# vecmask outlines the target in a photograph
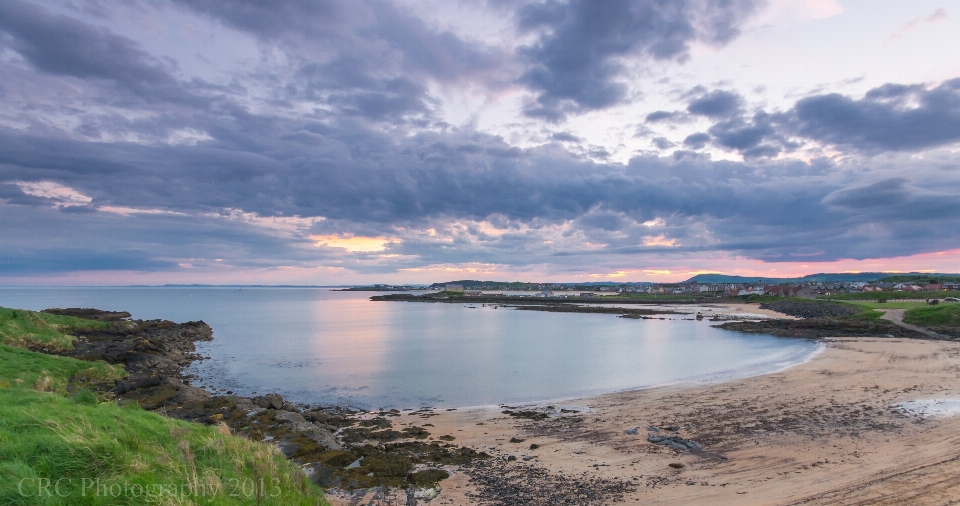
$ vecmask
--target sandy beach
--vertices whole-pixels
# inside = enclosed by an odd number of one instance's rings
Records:
[[[556,404],[520,407],[551,413],[547,419],[535,420],[503,414],[504,406],[443,411],[429,418],[432,434],[455,436],[456,442],[494,455],[475,470],[461,470],[442,483],[443,491],[433,504],[640,504],[951,504],[960,501],[960,416],[922,416],[898,407],[903,402],[937,399],[960,399],[960,343],[928,340],[871,338],[825,339],[825,349],[809,361],[776,373],[708,385],[680,385],[606,395]],[[647,442],[648,427],[657,427],[662,435],[675,434],[703,445],[704,452],[680,452]],[[403,420],[417,426],[424,420]],[[637,427],[636,435],[624,433]]]

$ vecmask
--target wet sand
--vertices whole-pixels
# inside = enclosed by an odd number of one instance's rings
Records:
[[[443,493],[430,504],[639,504],[939,504],[960,502],[960,416],[920,417],[898,408],[898,403],[926,399],[960,399],[960,342],[880,338],[839,338],[825,341],[827,347],[810,361],[776,373],[708,385],[680,385],[606,395],[552,405],[526,406],[552,413],[543,421],[518,418],[501,413],[506,407],[490,407],[442,411],[430,419],[433,433],[454,435],[456,442],[495,455],[476,469],[461,469],[442,483]],[[679,436],[702,444],[703,453],[678,452],[646,441],[648,425],[661,428],[660,434],[675,434],[665,429],[675,425]],[[636,435],[623,431],[639,427]]]

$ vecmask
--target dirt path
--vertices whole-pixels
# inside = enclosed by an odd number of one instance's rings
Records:
[[[905,309],[877,309],[885,314],[881,318],[888,320],[901,327],[918,332],[931,337],[939,339],[943,339],[947,337],[924,328],[904,323],[903,320]]]

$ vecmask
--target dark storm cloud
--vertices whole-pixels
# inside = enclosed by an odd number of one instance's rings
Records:
[[[688,104],[687,111],[692,114],[706,116],[712,118],[719,118],[731,116],[739,111],[743,100],[738,94],[731,92],[721,90],[717,90],[699,97]]]
[[[580,138],[567,132],[559,132],[551,135],[552,139],[560,141],[573,142],[580,142],[581,140]]]
[[[284,0],[266,3],[252,0],[215,1],[203,0],[178,0],[181,4],[283,49],[296,71],[294,80],[286,84],[284,101],[306,100],[325,103],[339,112],[376,121],[422,121],[430,116],[433,105],[427,89],[427,79],[451,83],[470,78],[496,87],[507,56],[495,48],[465,41],[451,32],[434,30],[417,18],[387,1],[369,0],[361,1],[325,0],[317,2],[304,0]]]
[[[865,186],[846,189],[835,192],[825,197],[823,201],[825,204],[855,209],[860,209],[884,206],[901,206],[909,200],[910,192],[907,178],[898,177],[881,181]]]
[[[717,146],[740,153],[749,158],[768,157],[799,147],[798,141],[805,140],[867,154],[885,152],[916,151],[960,142],[960,79],[954,79],[932,88],[916,85],[887,84],[870,90],[860,100],[834,93],[810,96],[799,100],[789,111],[769,113],[761,110],[748,117],[742,111],[742,99],[737,95],[722,91],[710,92],[691,102],[688,111],[718,120],[708,131]]]
[[[535,43],[521,50],[521,55],[530,65],[519,81],[538,93],[536,102],[527,106],[526,113],[530,116],[558,122],[571,112],[605,108],[622,101],[627,93],[627,86],[618,81],[623,70],[620,58],[632,56],[657,60],[685,60],[691,43],[697,41],[718,45],[725,44],[738,35],[740,25],[757,5],[752,1],[705,2],[682,0],[605,0],[601,1],[573,0],[568,2],[550,1],[527,4],[518,9],[516,15],[520,29],[526,32],[544,32]]]
[[[320,49],[341,51],[343,56],[362,60],[367,63],[388,62],[392,65],[399,63],[408,72],[425,75],[444,81],[453,81],[492,70],[503,63],[504,54],[494,48],[465,41],[451,32],[431,29],[421,20],[390,2],[374,0],[353,1],[339,0],[281,0],[266,3],[255,0],[176,0],[196,10],[212,16],[230,26],[269,40],[285,41],[297,47],[295,53],[302,57]],[[321,43],[319,48],[303,47],[303,43]]]
[[[185,98],[178,85],[159,61],[141,49],[136,42],[69,17],[52,13],[40,7],[17,0],[4,0],[0,5],[0,31],[8,37],[0,37],[0,46],[5,45],[23,56],[31,65],[46,73],[79,78],[107,80],[145,97]]]
[[[148,251],[106,251],[95,249],[65,248],[45,249],[32,248],[21,252],[6,250],[0,252],[0,273],[7,276],[17,276],[37,274],[64,273],[78,271],[103,271],[124,270],[157,271],[169,270],[177,266],[174,262],[155,260]]]
[[[664,137],[658,137],[653,139],[653,143],[658,149],[665,150],[669,148],[674,147],[676,144],[670,141]]]
[[[690,135],[685,138],[683,142],[684,146],[688,147],[692,149],[699,149],[703,148],[706,144],[710,142],[711,138],[709,134],[703,133],[696,133]]]
[[[807,138],[860,151],[914,151],[960,141],[960,79],[954,79],[929,90],[919,86],[887,85],[873,89],[860,100],[837,94],[816,95],[799,100],[792,112],[795,117],[797,134]]]
[[[676,111],[657,111],[650,113],[644,118],[647,123],[652,123],[670,120],[674,120],[684,117],[683,113]]]
[[[775,156],[785,149],[796,147],[795,143],[788,141],[778,130],[777,118],[760,110],[751,119],[735,118],[719,122],[711,127],[709,131],[718,145],[724,148],[740,152],[746,158],[758,158]]]
[[[519,151],[495,137],[469,131],[421,134],[401,141],[350,123],[327,125],[286,125],[260,117],[261,123],[283,130],[266,137],[258,150],[241,150],[219,139],[189,147],[53,141],[9,130],[0,130],[0,146],[20,146],[17,150],[0,149],[3,180],[55,180],[93,198],[92,205],[168,209],[200,216],[219,213],[229,207],[266,216],[327,216],[311,232],[395,236],[395,228],[440,228],[449,220],[486,219],[541,229],[570,220],[574,231],[609,248],[590,255],[629,255],[645,251],[642,237],[666,233],[679,240],[678,252],[728,251],[769,260],[792,260],[791,255],[815,243],[821,252],[815,260],[913,253],[920,244],[849,234],[875,223],[910,237],[929,234],[922,248],[957,247],[956,238],[935,232],[940,227],[960,224],[960,207],[947,188],[960,188],[954,179],[939,181],[940,195],[898,180],[865,187],[838,182],[830,163],[779,162],[756,165],[691,158],[636,157],[627,165],[588,162],[553,145]],[[217,255],[256,265],[256,259],[295,264],[333,254],[323,249],[290,249],[297,239],[266,239],[232,222],[186,217],[115,217],[107,221],[103,212],[75,217],[63,234],[74,239],[74,251],[87,247],[94,253],[107,236],[113,249],[134,240],[151,246],[143,258],[207,256],[219,248]],[[453,245],[410,239],[389,248],[389,252],[412,256],[398,264],[359,264],[355,268],[388,271],[397,265],[419,266],[429,262],[485,261],[520,265],[550,261],[555,255],[585,255],[574,243],[558,250],[530,250],[540,241],[526,232],[490,238],[477,231]],[[45,209],[45,198],[16,201],[24,217]],[[674,224],[657,231],[637,224],[658,218]],[[712,242],[703,242],[692,227],[698,224],[711,232]],[[30,233],[17,233],[7,219],[4,232],[30,242]],[[15,196],[9,184],[0,197]],[[904,213],[904,197],[914,208]],[[39,270],[50,267],[42,261],[34,267]]]
[[[517,62],[497,51],[433,28],[386,2],[221,2],[185,0],[192,17],[198,11],[285,53],[284,64],[251,66],[222,86],[175,79],[176,72],[129,40],[103,29],[17,1],[0,3],[0,43],[23,57],[0,60],[0,120],[0,237],[0,275],[78,270],[166,270],[216,257],[241,267],[308,266],[327,261],[373,273],[440,263],[558,264],[576,268],[619,255],[621,265],[652,249],[690,253],[719,251],[775,261],[878,257],[960,247],[960,239],[941,231],[960,228],[960,175],[903,155],[892,170],[863,157],[847,162],[772,160],[803,142],[835,145],[849,153],[922,149],[952,142],[959,84],[952,81],[934,88],[887,85],[857,99],[835,95],[809,96],[784,113],[752,110],[733,92],[700,90],[684,99],[687,111],[649,113],[644,122],[710,120],[713,125],[691,136],[670,157],[638,156],[619,164],[608,151],[566,132],[538,134],[550,142],[524,149],[501,137],[442,123],[428,89],[435,84],[470,80],[491,86]],[[622,99],[620,58],[682,59],[693,40],[728,41],[752,3],[646,2],[525,3],[517,19],[537,42],[521,51],[525,83],[539,94],[539,103],[527,113],[559,119],[569,112],[605,107]],[[309,234],[342,234],[403,239],[384,247],[396,260],[378,259],[379,252],[354,253],[312,245]],[[93,200],[73,207],[28,185],[54,182]],[[709,144],[743,154],[745,162],[714,161],[700,150]],[[268,218],[324,217],[273,228]],[[170,140],[171,133],[187,128],[198,133],[196,140]],[[940,128],[930,140],[908,130]],[[650,141],[663,150],[676,146],[661,136]],[[822,102],[838,103],[835,123]],[[660,236],[675,246],[645,244]],[[89,55],[84,47],[97,49],[112,58]],[[20,102],[10,100],[11,89],[25,94]],[[250,89],[270,90],[262,102]],[[503,230],[491,233],[480,220]],[[606,245],[586,251],[584,244]]]

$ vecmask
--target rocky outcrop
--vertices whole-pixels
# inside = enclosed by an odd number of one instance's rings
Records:
[[[758,307],[765,309],[800,318],[822,318],[846,316],[850,316],[859,313],[858,309],[848,305],[836,304],[824,302],[800,302],[786,300],[770,303],[763,303]]]
[[[772,319],[757,321],[739,321],[723,323],[715,327],[742,332],[767,334],[784,337],[812,338],[837,337],[893,337],[924,338],[924,335],[895,325],[887,321],[874,321],[858,319],[816,318],[796,320]]]
[[[68,308],[64,309],[58,308],[46,309],[40,312],[52,314],[67,316],[99,321],[116,321],[132,317],[131,313],[125,311],[119,312],[105,311],[89,308]]]
[[[68,389],[82,387],[96,390],[103,399],[112,397],[123,403],[135,403],[148,410],[160,410],[164,415],[193,422],[216,425],[237,435],[274,445],[286,456],[300,464],[315,483],[325,487],[335,486],[347,489],[404,488],[412,495],[434,487],[431,483],[446,478],[448,473],[435,467],[462,465],[489,456],[468,448],[449,444],[450,436],[440,436],[434,441],[424,441],[432,435],[423,427],[410,426],[394,431],[388,417],[401,417],[400,410],[382,411],[371,419],[359,412],[334,406],[305,410],[276,393],[251,398],[231,395],[215,396],[203,389],[192,386],[181,371],[193,361],[204,358],[196,353],[195,341],[213,339],[212,330],[203,322],[174,323],[162,320],[128,320],[129,313],[100,311],[93,309],[54,309],[47,312],[110,322],[103,328],[73,330],[77,338],[73,349],[57,353],[85,360],[102,360],[123,366],[129,374],[125,379],[107,384],[68,385]],[[436,414],[429,407],[406,413],[424,420]],[[354,469],[348,464],[360,462]]]
[[[73,349],[56,352],[60,354],[88,361],[100,360],[124,366],[129,376],[113,385],[82,385],[86,388],[99,389],[102,394],[109,394],[124,402],[135,402],[145,409],[151,410],[173,405],[203,400],[212,397],[209,392],[189,385],[182,374],[182,369],[201,357],[196,352],[195,342],[213,340],[212,329],[203,321],[189,322],[179,324],[164,320],[129,320],[130,312],[114,312],[86,308],[46,309],[48,313],[108,322],[106,327],[72,329],[75,339]]]
[[[284,403],[283,397],[276,393],[253,398],[252,402],[258,406],[265,409],[274,409],[278,410],[283,409]]]

